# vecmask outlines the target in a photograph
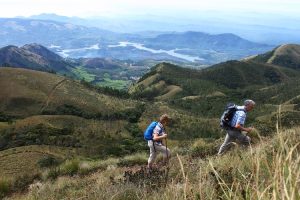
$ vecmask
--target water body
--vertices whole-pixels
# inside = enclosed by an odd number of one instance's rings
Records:
[[[137,49],[147,51],[155,54],[164,53],[165,53],[171,56],[186,60],[191,62],[202,61],[205,59],[196,56],[192,56],[178,53],[175,52],[182,49],[165,50],[159,49],[161,50],[157,50],[145,47],[144,45],[139,43],[125,42],[119,42],[119,44],[117,45],[108,45],[109,48],[121,47],[125,47],[130,46],[137,48]]]
[[[89,47],[80,48],[74,49],[58,49],[61,47],[59,46],[52,45],[48,48],[55,48],[59,50],[57,50],[58,54],[59,54],[63,57],[69,57],[70,53],[75,52],[89,50],[98,50],[100,49],[100,45],[98,44],[94,44],[96,45],[93,45]]]

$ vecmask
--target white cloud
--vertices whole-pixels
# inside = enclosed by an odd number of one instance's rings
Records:
[[[176,14],[177,11],[187,11],[198,12],[208,10],[232,11],[270,13],[284,13],[288,14],[299,15],[298,13],[300,8],[300,2],[296,0],[242,0],[194,0],[0,0],[0,17],[27,16],[42,13],[55,13],[68,16],[100,16],[104,15],[108,16],[112,16],[128,14],[137,14],[150,13],[157,14],[165,12]]]

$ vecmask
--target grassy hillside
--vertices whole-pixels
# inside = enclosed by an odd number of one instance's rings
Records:
[[[139,102],[126,97],[109,96],[101,93],[94,87],[53,74],[22,69],[2,68],[0,72],[0,85],[3,89],[0,93],[1,108],[0,113],[0,150],[4,152],[14,148],[25,148],[33,145],[37,148],[45,146],[70,149],[76,150],[76,155],[92,158],[105,158],[111,156],[121,156],[148,149],[141,133],[152,120],[156,120],[163,113],[168,113],[175,119],[170,132],[170,145],[184,146],[185,142],[180,142],[183,138],[189,142],[199,137],[208,138],[217,138],[221,136],[218,128],[216,119],[202,119],[183,110],[171,108],[168,104],[161,102],[154,103],[148,102]],[[36,151],[29,160],[30,164],[15,169],[19,172],[34,172],[31,176],[39,172],[32,169],[45,154]],[[65,160],[70,156],[63,156],[59,159]],[[20,177],[17,172],[13,178]],[[8,161],[16,157],[7,157]],[[8,166],[3,166],[3,174],[5,170]],[[27,156],[20,152],[19,156]],[[105,91],[111,94],[115,91]]]
[[[249,60],[252,60],[256,62],[260,62],[265,63],[277,65],[299,70],[300,68],[300,45],[294,44],[286,44],[278,47],[272,51],[257,56]]]
[[[182,90],[180,97],[186,96],[205,95],[211,95],[215,92],[227,92],[233,89],[244,89],[249,87],[253,88],[262,87],[278,83],[282,83],[294,77],[299,78],[300,74],[298,71],[291,70],[286,68],[246,61],[229,61],[227,62],[218,64],[203,70],[197,70],[182,68],[178,66],[166,63],[160,64],[153,68],[151,72],[142,77],[137,84],[130,89],[130,92],[137,96],[146,97],[148,93],[154,96],[159,96],[166,93],[164,90],[170,86],[179,86]],[[169,99],[175,96],[173,95]]]
[[[291,69],[265,64],[261,64],[250,61],[229,61],[201,70],[188,69],[166,63],[159,64],[154,68],[129,90],[131,94],[137,98],[152,100],[162,100],[168,103],[173,109],[182,109],[191,112],[197,116],[202,117],[219,118],[220,112],[228,102],[234,102],[240,105],[244,99],[251,98],[257,102],[258,107],[254,113],[252,119],[265,114],[266,112],[270,114],[277,110],[276,105],[278,105],[298,95],[300,88],[298,82],[300,76],[299,72]],[[174,89],[170,93],[169,87]],[[274,106],[267,105],[272,103]]]
[[[37,163],[45,154],[39,151],[45,144],[51,148],[69,149],[74,149],[76,156],[82,156],[102,158],[110,156],[118,156],[132,153],[144,148],[143,143],[142,135],[136,136],[141,132],[136,123],[144,110],[143,104],[134,100],[105,95],[94,88],[73,80],[58,75],[30,70],[13,68],[0,68],[0,102],[0,147],[1,153],[16,148],[25,149],[24,152],[13,154],[2,159],[0,167],[3,176],[9,174],[13,179],[22,175],[27,175],[32,178],[39,170],[33,170],[37,165]],[[13,168],[17,173],[5,172],[16,158],[21,161],[14,164]],[[34,145],[37,150],[31,153],[25,148]],[[66,159],[70,156],[61,156],[61,161]],[[26,165],[20,164],[27,158]],[[108,93],[113,93],[113,91],[104,91]],[[27,172],[33,172],[28,175]]]
[[[101,94],[88,88],[76,81],[52,74],[24,69],[2,68],[0,70],[0,84],[1,88],[0,95],[0,111],[5,114],[9,115],[22,117],[46,113],[54,113],[67,114],[71,112],[94,114],[100,113],[104,115],[109,115],[113,113],[135,107],[137,103],[131,100],[125,100]]]
[[[139,171],[139,167],[131,168],[130,172],[127,168],[121,167],[119,160],[93,161],[81,161],[77,163],[79,167],[78,173],[84,169],[91,168],[95,168],[99,170],[84,176],[64,176],[57,178],[54,182],[50,180],[42,180],[32,185],[27,194],[16,194],[9,199],[59,199],[63,198],[110,199],[259,199],[296,199],[300,198],[299,187],[299,145],[299,128],[282,131],[279,131],[274,138],[265,138],[251,148],[246,150],[237,147],[232,151],[224,156],[220,157],[212,156],[202,160],[202,157],[195,157],[174,155],[169,164],[170,170],[160,172],[149,177],[145,171]],[[141,155],[135,155],[135,161],[141,159]],[[127,157],[126,160],[132,160],[132,157]]]

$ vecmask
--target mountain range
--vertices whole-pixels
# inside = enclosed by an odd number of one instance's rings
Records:
[[[11,45],[15,45],[19,46],[31,43],[37,43],[46,46],[62,56],[74,58],[87,57],[97,57],[124,60],[131,60],[134,62],[146,60],[167,61],[191,63],[195,65],[209,65],[232,59],[240,59],[248,56],[265,52],[272,49],[275,46],[255,43],[244,39],[232,34],[218,34],[214,35],[200,32],[191,32],[159,34],[155,34],[150,37],[147,33],[144,37],[142,33],[136,34],[116,33],[98,28],[75,25],[70,23],[36,19],[2,18],[0,22],[2,25],[0,32],[0,46]]]
[[[189,31],[206,32],[213,34],[228,33],[232,33],[252,41],[276,45],[284,43],[299,43],[300,41],[297,34],[299,31],[299,21],[295,15],[294,17],[267,13],[238,13],[240,12],[229,13],[225,11],[216,13],[216,11],[204,11],[199,13],[177,13],[178,17],[170,16],[166,13],[158,15],[152,14],[142,14],[125,16],[121,15],[113,18],[105,17],[91,17],[85,18],[61,16],[56,14],[44,13],[28,17],[30,19],[36,19],[49,20],[69,23],[83,26],[94,27],[124,33],[144,33],[141,35],[150,35],[152,36],[172,31],[183,32]]]
[[[21,47],[13,46],[12,45],[4,47],[0,49],[0,66],[2,66],[18,68],[18,67],[36,70],[56,73],[77,79],[86,81],[91,83],[113,87],[120,89],[124,89],[134,80],[142,75],[148,68],[142,66],[136,67],[128,63],[117,60],[101,58],[82,58],[78,59],[64,58],[53,52],[41,45],[33,43],[35,44],[28,44]]]

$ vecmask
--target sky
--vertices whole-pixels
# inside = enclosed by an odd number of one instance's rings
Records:
[[[212,10],[232,13],[237,12],[241,13],[245,12],[249,13],[268,14],[276,15],[277,14],[286,16],[297,17],[299,18],[300,14],[300,0],[208,0],[129,0],[0,0],[0,17],[29,16],[44,13],[54,13],[59,15],[85,17],[99,16],[114,17],[126,15],[135,15],[144,14],[176,16],[180,13],[185,13],[196,14],[200,12]]]

